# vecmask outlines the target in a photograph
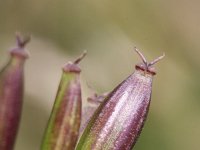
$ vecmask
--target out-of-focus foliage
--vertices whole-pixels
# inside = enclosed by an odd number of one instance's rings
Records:
[[[113,1],[109,0],[85,1],[78,0],[74,1],[62,0],[53,1],[47,0],[37,1],[33,0],[0,0],[0,66],[2,66],[8,58],[6,49],[14,42],[13,35],[17,30],[26,33],[32,33],[32,41],[28,47],[31,53],[31,58],[27,61],[26,68],[26,86],[22,119],[16,145],[16,150],[33,150],[38,149],[41,141],[43,132],[47,122],[54,99],[61,74],[61,66],[67,61],[73,58],[86,49],[88,52],[88,56],[81,64],[84,93],[83,94],[85,100],[89,92],[88,92],[85,80],[91,85],[101,92],[109,91],[129,75],[134,69],[134,64],[139,61],[138,57],[132,50],[135,45],[151,60],[165,52],[166,58],[156,66],[157,70],[153,86],[152,102],[148,119],[144,129],[135,148],[137,150],[145,149],[152,150],[168,150],[177,149],[186,150],[190,149],[195,150],[199,150],[200,121],[199,117],[200,113],[200,84],[199,80],[200,72],[200,46],[199,42],[200,36],[200,21],[199,17],[200,11],[199,7],[200,2],[195,0],[187,1],[186,0],[180,1],[137,0]]]

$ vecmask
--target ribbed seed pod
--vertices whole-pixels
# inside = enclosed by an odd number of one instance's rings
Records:
[[[30,39],[31,38],[28,38],[22,39],[18,33],[16,37],[17,41],[17,47],[12,49],[10,52],[11,56],[11,57],[8,64],[1,70],[0,75],[0,150],[12,150],[14,146],[15,140],[17,133],[18,128],[21,114],[23,95],[24,77],[24,63],[26,59],[29,56],[27,52],[24,48],[26,44]]]
[[[43,150],[73,150],[77,142],[80,125],[81,119],[81,108],[82,102],[81,95],[80,78],[80,74],[81,70],[78,65],[78,64],[82,58],[86,55],[85,51],[82,56],[79,57],[76,61],[67,63],[63,68],[63,72],[60,83],[55,101],[51,115],[48,124],[44,137],[43,142],[41,148]]]
[[[153,75],[156,74],[152,66],[157,62],[164,57],[164,55],[159,57],[152,62],[148,63],[142,54],[136,49],[136,52],[139,54],[143,61],[143,64],[136,65],[136,69],[134,73],[117,86],[105,99],[99,107],[90,121],[79,141],[76,150],[130,150],[134,145],[141,131],[145,121],[148,111],[150,103],[151,97],[152,83]]]

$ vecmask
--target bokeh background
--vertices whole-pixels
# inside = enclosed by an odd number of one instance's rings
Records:
[[[39,150],[39,148],[44,130],[53,104],[60,78],[62,65],[68,61],[74,59],[81,54],[83,50],[88,50],[88,55],[81,63],[82,73],[81,77],[82,81],[83,96],[84,100],[92,93],[88,88],[87,83],[100,93],[110,91],[123,80],[134,71],[134,65],[141,61],[137,55],[133,50],[134,45],[138,47],[150,61],[165,52],[166,58],[156,65],[157,73],[154,80],[153,87],[152,101],[148,118],[143,131],[135,147],[135,150],[199,150],[200,144],[200,83],[199,79],[200,75],[200,1],[194,0],[184,0],[180,1],[176,0],[123,0],[72,0],[42,0],[38,1],[34,0],[0,0],[0,66],[2,67],[8,60],[8,50],[15,45],[15,40],[14,35],[16,31],[32,35],[32,41],[27,47],[31,54],[31,58],[27,61],[25,70],[26,78],[26,86],[22,118],[18,138],[16,142],[16,150]]]

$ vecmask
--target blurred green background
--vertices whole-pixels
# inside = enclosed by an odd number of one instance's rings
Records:
[[[2,67],[7,62],[8,58],[7,50],[15,45],[14,33],[19,30],[23,33],[32,35],[32,41],[27,47],[31,54],[31,58],[26,63],[26,86],[22,118],[16,146],[16,150],[38,150],[40,145],[41,140],[55,97],[61,74],[61,68],[64,63],[75,58],[81,54],[83,50],[87,50],[89,55],[81,62],[83,95],[84,99],[92,92],[87,88],[87,83],[97,90],[99,93],[111,90],[134,71],[134,65],[141,61],[137,55],[133,50],[134,45],[138,47],[150,61],[165,52],[166,58],[156,65],[157,73],[154,80],[153,87],[152,101],[149,116],[144,129],[134,150],[199,150],[200,124],[200,62],[199,58],[200,54],[200,1],[194,0],[184,0],[180,1],[176,0],[170,0],[166,1],[162,0],[117,0],[113,1],[109,0],[75,0],[71,1],[67,0],[0,0],[0,65]]]

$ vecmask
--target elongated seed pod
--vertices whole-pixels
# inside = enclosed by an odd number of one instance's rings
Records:
[[[81,69],[80,69],[78,65],[77,65],[82,58],[86,55],[85,51],[82,56],[79,57],[76,61],[67,63],[63,68],[63,72],[60,83],[55,101],[51,115],[48,124],[44,137],[43,142],[41,148],[43,150],[73,150],[76,144],[78,136],[80,126],[81,118],[81,108],[82,102],[81,97],[80,76]]]
[[[164,55],[147,64],[146,60],[142,54],[136,49],[136,52],[139,54],[143,61],[143,64],[136,65],[136,71],[132,74],[115,88],[105,99],[103,103],[99,107],[90,121],[79,141],[76,150],[130,150],[134,145],[141,131],[145,121],[148,111],[150,103],[152,84],[153,75],[156,74],[152,66],[154,64],[164,57]]]
[[[24,69],[24,63],[28,55],[27,51],[25,51],[24,47],[27,42],[28,42],[30,38],[22,39],[18,33],[16,37],[17,39],[17,47],[13,49],[10,51],[11,57],[8,64],[1,70],[0,75],[0,150],[12,150],[15,142],[16,137],[20,119],[22,106],[23,92]]]

